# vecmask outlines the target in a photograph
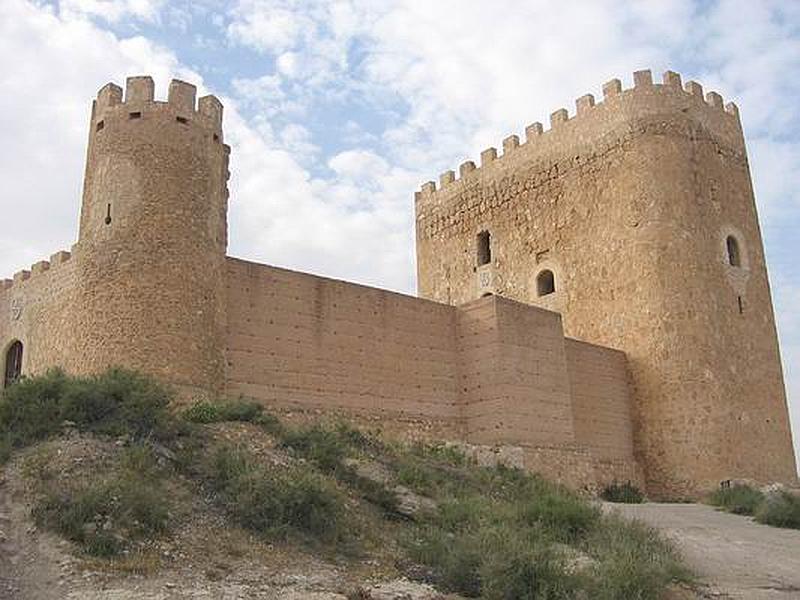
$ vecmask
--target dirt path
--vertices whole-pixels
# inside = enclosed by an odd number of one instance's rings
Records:
[[[687,561],[701,577],[701,581],[707,586],[704,591],[707,598],[727,598],[739,600],[788,600],[800,599],[800,531],[775,528],[755,523],[751,518],[720,512],[704,505],[647,503],[639,505],[605,505],[606,510],[617,510],[625,516],[639,519],[659,528],[676,541],[684,553]]]
[[[11,600],[26,600],[30,597],[45,600],[63,598],[63,592],[60,587],[63,583],[56,568],[61,557],[60,552],[51,544],[42,544],[38,533],[28,518],[28,508],[23,502],[13,502],[11,497],[14,493],[9,487],[2,471],[0,471],[0,598]]]

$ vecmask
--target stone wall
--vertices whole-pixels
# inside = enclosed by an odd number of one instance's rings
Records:
[[[430,181],[416,196],[418,287],[422,297],[458,305],[489,292],[561,312],[566,335],[626,352],[635,393],[634,413],[636,451],[645,463],[649,491],[669,495],[695,493],[733,476],[778,481],[794,479],[795,467],[769,287],[743,137],[736,107],[713,92],[704,97],[701,85],[690,81],[684,89],[678,74],[666,72],[663,84],[654,84],[648,70],[634,74],[634,89],[624,90],[618,79],[605,84],[602,104],[587,95],[577,100],[577,115],[571,118],[563,108],[553,113],[549,132],[538,123],[527,127],[524,145],[514,135],[504,140],[502,157],[493,148],[482,152],[480,168],[468,161],[461,166],[458,180],[453,172],[443,173],[438,186]],[[724,240],[735,235],[744,254],[740,266],[728,266]],[[479,265],[478,235],[485,231],[491,236],[491,261]],[[543,270],[554,274],[555,292],[540,297],[536,282]]]
[[[567,372],[564,339],[559,314],[491,295],[459,307],[458,336],[461,355],[463,379],[462,393],[467,427],[467,441],[478,444],[507,443],[527,446],[563,444],[576,442],[572,414],[569,376]]]
[[[572,400],[571,404],[576,438],[591,449],[594,460],[595,480],[601,483],[609,483],[614,480],[634,482],[643,485],[643,475],[634,454],[633,410],[627,360],[622,352],[567,338],[565,342]]]
[[[80,341],[73,327],[78,287],[76,259],[68,252],[60,252],[53,255],[49,261],[38,262],[28,270],[20,271],[11,279],[0,281],[0,371],[0,387],[4,381],[6,353],[14,340],[23,343],[23,373],[40,373],[53,365],[78,370],[80,363]]]
[[[229,394],[239,394],[277,404],[376,414],[386,418],[422,419],[429,428],[458,437],[461,413],[458,398],[457,348],[454,333],[456,312],[452,307],[380,290],[234,259],[227,259],[227,389]]]
[[[494,296],[486,297],[457,308],[381,290],[228,258],[227,393],[256,399],[284,413],[346,416],[370,428],[417,439],[462,440],[478,445],[518,447],[527,467],[577,487],[595,487],[594,437],[576,435],[567,348],[576,343],[564,339],[559,314]],[[627,387],[618,383],[625,377],[624,355],[593,348],[591,369],[580,375],[579,390],[595,385],[599,392],[590,397],[596,413],[604,415],[609,430],[630,431],[630,422],[613,424],[613,418],[630,420],[621,408],[630,405]],[[630,438],[619,440],[613,453],[606,452],[599,459],[611,479],[636,479],[629,475],[632,447]]]

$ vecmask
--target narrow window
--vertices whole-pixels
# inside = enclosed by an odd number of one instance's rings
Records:
[[[98,132],[104,129],[104,121],[102,120],[96,124],[96,131]]]
[[[738,304],[739,314],[742,315],[744,311],[744,307],[742,295],[737,297],[738,301]]]
[[[477,237],[477,262],[478,266],[489,264],[491,261],[491,234],[487,231],[481,231]]]
[[[105,219],[105,223],[106,225],[110,225],[112,221],[111,214],[111,204],[107,204],[107,213]]]
[[[188,123],[188,119],[184,117],[178,116],[176,116],[176,121],[179,123],[183,124],[187,124]]]
[[[726,245],[728,258],[728,262],[730,266],[739,267],[741,266],[741,259],[739,246],[738,242],[734,236],[728,236],[726,240]]]
[[[540,297],[555,293],[555,281],[553,272],[550,270],[544,270],[539,273],[536,279],[537,295]]]
[[[141,112],[137,112],[130,112],[129,115],[129,119],[140,119],[142,115]]]
[[[6,355],[5,365],[4,388],[14,383],[20,378],[22,371],[23,344],[19,341],[15,341],[8,350]]]

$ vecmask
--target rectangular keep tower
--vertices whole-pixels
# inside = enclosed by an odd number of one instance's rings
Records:
[[[796,472],[772,305],[744,140],[737,108],[693,81],[683,86],[679,74],[666,72],[660,85],[653,83],[650,71],[635,72],[633,89],[623,90],[619,79],[603,85],[603,103],[586,94],[576,101],[577,114],[570,118],[565,108],[552,113],[550,131],[537,122],[527,127],[525,144],[516,135],[504,139],[502,157],[493,147],[482,152],[479,168],[471,160],[461,165],[458,178],[450,170],[416,194],[418,285],[420,297],[458,305],[492,293],[562,313],[565,335],[622,350],[627,354],[634,387],[635,448],[651,494],[669,496],[702,492],[729,478],[748,478],[760,481],[794,481]]]

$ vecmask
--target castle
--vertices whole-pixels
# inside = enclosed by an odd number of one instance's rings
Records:
[[[195,86],[173,80],[166,101],[156,101],[151,77],[129,77],[125,91],[111,83],[100,89],[92,109],[78,242],[67,252],[59,252],[0,284],[0,358],[5,364],[4,384],[57,365],[79,374],[118,364],[143,370],[175,385],[185,395],[242,395],[276,407],[330,411],[377,423],[390,432],[519,450],[525,467],[575,486],[598,486],[614,480],[632,480],[656,497],[696,494],[730,478],[790,482],[796,474],[773,312],[743,135],[736,106],[669,71],[658,85],[647,71],[638,71],[629,90],[616,79],[604,85],[602,103],[587,95],[578,99],[575,117],[563,109],[552,113],[549,131],[537,122],[527,128],[524,144],[514,135],[504,140],[501,157],[493,147],[483,152],[479,168],[471,161],[423,186],[415,198],[419,298],[226,257],[229,147],[223,141],[221,102],[211,95],[196,100]]]

